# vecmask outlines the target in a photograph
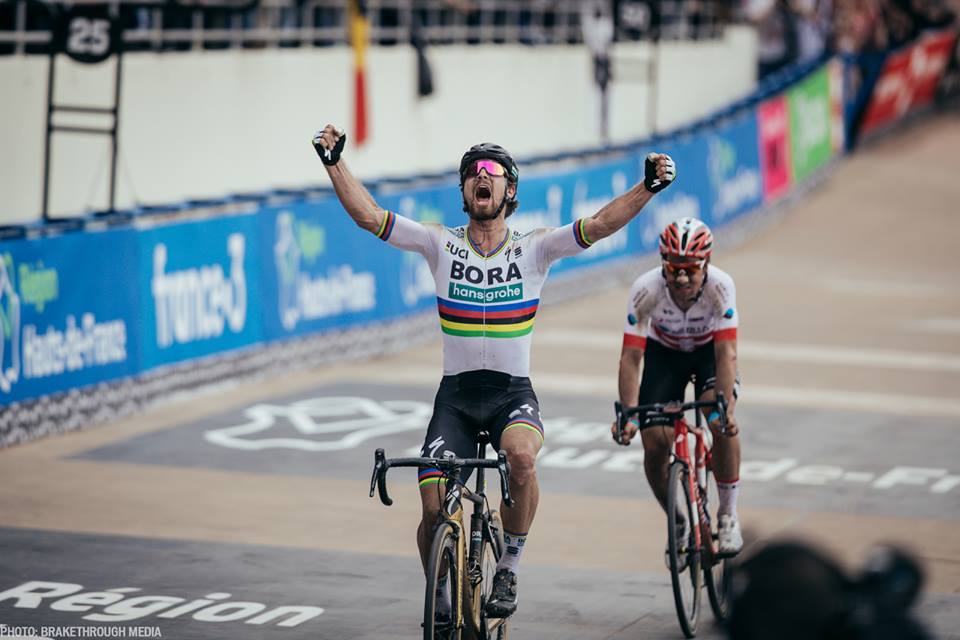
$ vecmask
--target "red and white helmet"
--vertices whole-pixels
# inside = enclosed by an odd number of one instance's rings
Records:
[[[662,257],[687,257],[699,260],[709,259],[712,250],[713,240],[713,234],[707,225],[699,219],[688,217],[683,217],[669,224],[660,235],[660,252]]]

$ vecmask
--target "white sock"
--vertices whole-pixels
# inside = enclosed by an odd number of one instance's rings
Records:
[[[728,482],[721,482],[718,478],[717,485],[719,498],[718,515],[729,515],[738,520],[736,507],[739,488],[739,478],[736,478]]]
[[[518,575],[518,568],[520,557],[524,547],[527,535],[526,533],[520,534],[515,534],[504,530],[504,544],[505,548],[497,566],[497,570],[506,568]]]
[[[437,610],[440,612],[449,613],[451,610],[451,601],[447,587],[449,574],[447,574],[438,579],[436,590],[437,598]]]

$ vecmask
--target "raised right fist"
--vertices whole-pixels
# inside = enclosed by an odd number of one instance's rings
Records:
[[[346,137],[344,130],[329,124],[315,133],[312,139],[312,143],[318,155],[323,163],[328,166],[336,165],[340,158],[342,152],[345,145]]]
[[[649,153],[645,159],[645,175],[644,184],[647,191],[655,194],[669,186],[676,179],[676,167],[674,162],[671,157],[665,154]]]

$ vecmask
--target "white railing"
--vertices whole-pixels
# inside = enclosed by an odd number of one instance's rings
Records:
[[[251,5],[239,0],[110,0],[110,5],[123,24],[123,38],[128,50],[161,50],[176,49],[338,46],[348,43],[348,15],[345,0],[261,0]],[[409,43],[415,35],[430,44],[488,44],[492,43],[553,44],[574,44],[583,42],[581,27],[582,0],[367,0],[371,44],[389,45]],[[620,2],[616,36],[618,40],[661,39],[700,39],[718,37],[728,16],[724,14],[722,0],[662,0],[656,3]],[[4,54],[42,52],[50,41],[51,9],[59,3],[37,0],[0,0],[0,51]]]

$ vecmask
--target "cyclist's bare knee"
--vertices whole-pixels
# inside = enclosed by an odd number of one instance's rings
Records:
[[[510,476],[511,484],[521,485],[525,485],[535,480],[535,466],[536,454],[527,450],[507,450],[507,456],[510,467]]]
[[[541,440],[538,434],[530,430],[517,428],[505,431],[501,440],[501,449],[505,451],[510,465],[510,474],[511,484],[523,485],[536,481],[535,464],[537,455],[541,447]]]
[[[669,456],[673,434],[673,429],[650,428],[641,432],[641,438],[644,449],[645,456],[657,459]]]

